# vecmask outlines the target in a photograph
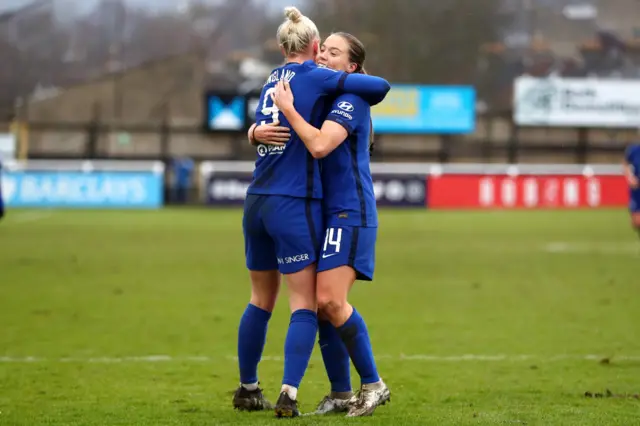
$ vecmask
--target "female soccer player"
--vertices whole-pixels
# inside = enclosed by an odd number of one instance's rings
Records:
[[[630,201],[629,208],[631,216],[632,227],[636,230],[640,238],[640,144],[630,144],[625,153],[624,168],[625,173],[630,189]]]
[[[2,193],[2,187],[1,183],[2,179],[2,162],[0,158],[0,219],[1,221],[5,214],[4,203]]]
[[[238,353],[241,384],[233,398],[234,407],[246,410],[259,410],[271,407],[258,387],[257,368],[265,342],[267,325],[278,294],[280,273],[284,275],[289,289],[289,300],[292,313],[285,344],[285,362],[281,393],[275,408],[277,417],[293,417],[299,414],[297,406],[297,391],[310,359],[318,326],[316,311],[316,261],[324,228],[321,202],[322,188],[318,164],[295,134],[294,134],[287,146],[259,146],[253,180],[248,189],[244,207],[243,224],[246,260],[252,283],[251,300],[240,322],[238,341]],[[287,64],[274,69],[264,85],[256,115],[256,122],[287,125],[286,119],[281,116],[271,97],[278,82],[286,80],[291,88],[299,93],[297,101],[298,111],[305,119],[315,124],[321,123],[330,97],[343,93],[356,93],[374,104],[383,100],[391,86],[384,79],[368,76],[359,76],[317,67],[314,61],[319,49],[319,33],[314,23],[295,8],[289,6],[285,11],[286,21],[278,28],[277,38]]]
[[[320,315],[328,319],[325,330],[321,329],[320,343],[332,386],[332,393],[321,402],[317,412],[337,411],[348,408],[348,416],[362,416],[372,414],[376,407],[390,399],[390,392],[378,374],[367,329],[362,316],[347,302],[347,296],[356,279],[372,281],[374,271],[377,213],[370,167],[370,151],[372,138],[370,104],[354,94],[344,94],[335,99],[320,130],[307,122],[295,108],[292,89],[286,81],[280,81],[273,96],[275,103],[314,158],[322,159],[322,177],[324,200],[325,238],[317,268],[317,296]],[[326,38],[317,61],[323,65],[350,73],[364,73],[365,48],[358,39],[348,33],[337,33]],[[346,358],[345,347],[361,378],[362,386],[358,399],[353,403],[347,394],[340,398],[337,393],[350,391],[349,364]]]

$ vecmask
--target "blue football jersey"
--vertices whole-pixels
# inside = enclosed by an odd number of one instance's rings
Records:
[[[344,94],[335,99],[326,118],[343,126],[348,132],[348,138],[326,157],[322,161],[322,180],[324,192],[324,201],[325,220],[327,226],[349,226],[374,227],[378,226],[376,203],[370,165],[371,106],[360,97],[350,94]]]
[[[282,80],[288,81],[295,97],[294,104],[297,112],[309,123],[315,127],[320,127],[327,109],[332,99],[339,94],[346,92],[359,94],[373,104],[382,100],[390,88],[389,83],[379,77],[349,74],[317,66],[312,60],[301,63],[288,63],[272,71],[263,88],[256,112],[256,123],[261,124],[277,123],[281,126],[291,127],[286,118],[278,109],[271,98],[277,83]],[[292,131],[291,140],[284,146],[258,145],[257,156],[252,182],[247,193],[263,195],[280,195],[320,199],[323,193],[319,170],[318,161],[313,158],[297,135]]]
[[[640,144],[631,144],[627,149],[625,153],[625,160],[632,168],[636,177],[640,179]]]

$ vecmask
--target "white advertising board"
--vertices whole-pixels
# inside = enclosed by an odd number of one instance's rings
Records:
[[[525,76],[516,79],[514,89],[514,122],[522,126],[608,128],[640,128],[640,80],[608,80],[572,78],[536,78]]]

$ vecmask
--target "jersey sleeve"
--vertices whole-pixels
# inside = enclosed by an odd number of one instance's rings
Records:
[[[316,67],[309,73],[312,77],[320,86],[323,92],[328,95],[335,95],[342,91],[342,87],[347,76],[345,72],[322,67]]]
[[[361,97],[371,105],[375,105],[381,102],[386,96],[390,89],[390,84],[384,79],[379,77],[361,74],[348,74],[344,72],[321,67],[317,67],[312,71],[312,75],[320,84],[324,93],[328,95],[339,95],[345,93],[353,94]]]
[[[341,85],[342,92],[358,95],[368,102],[369,105],[373,106],[383,101],[392,86],[383,78],[374,76],[353,73],[346,75]]]
[[[369,119],[368,111],[370,110],[369,104],[359,97],[351,94],[344,94],[335,99],[335,100],[332,104],[331,109],[325,120],[335,122],[341,125],[348,133],[350,136],[357,129],[358,125]]]

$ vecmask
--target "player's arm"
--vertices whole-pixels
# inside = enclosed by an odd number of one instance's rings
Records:
[[[345,76],[342,85],[342,89],[345,93],[349,93],[357,95],[363,98],[372,106],[382,102],[391,88],[390,84],[383,78],[364,74],[352,73]]]
[[[249,129],[247,135],[249,143],[253,146],[257,146],[257,144],[254,133],[257,127],[257,123],[253,123]]]
[[[623,166],[624,174],[631,189],[636,189],[640,188],[640,182],[636,176],[634,168],[632,165],[632,158],[634,154],[634,150],[639,148],[633,145],[630,145],[625,152],[625,157],[623,162]]]
[[[250,128],[247,135],[249,142],[252,146],[256,146],[259,144],[266,144],[270,145],[281,146],[288,142],[291,136],[289,128],[275,125],[276,124],[260,124],[254,123]]]
[[[382,102],[391,88],[390,84],[383,78],[369,75],[353,73],[339,72],[326,68],[319,67],[313,70],[321,82],[323,90],[328,94],[333,95],[337,95],[343,93],[350,93],[358,96],[362,98],[372,106]]]
[[[625,160],[623,163],[624,174],[631,189],[636,189],[640,188],[640,183],[637,177],[635,176],[634,171],[631,165]]]
[[[293,94],[287,82],[279,82],[274,97],[274,102],[285,116],[298,136],[303,142],[313,157],[317,159],[325,157],[338,147],[348,136],[347,128],[339,123],[329,120],[325,121],[320,130],[310,124],[295,110]]]
[[[291,111],[283,112],[289,121],[296,133],[304,143],[308,150],[315,159],[320,159],[325,157],[338,147],[348,136],[346,129],[341,125],[332,121],[325,121],[320,130],[308,123],[293,108]]]

